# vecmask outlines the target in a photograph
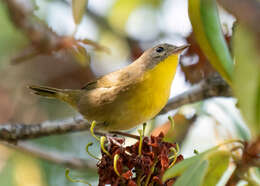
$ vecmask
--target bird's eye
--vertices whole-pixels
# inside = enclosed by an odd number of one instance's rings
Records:
[[[156,50],[156,52],[160,52],[159,53],[165,50],[164,49],[163,47],[158,47]]]

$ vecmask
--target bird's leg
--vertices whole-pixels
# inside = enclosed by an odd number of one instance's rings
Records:
[[[132,134],[127,133],[119,131],[111,131],[108,133],[112,134],[119,135],[132,138],[138,140],[139,140],[139,136]]]

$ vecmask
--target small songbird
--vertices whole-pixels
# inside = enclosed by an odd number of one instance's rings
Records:
[[[185,45],[178,47],[168,44],[160,44],[147,50],[135,61],[123,69],[110,73],[94,81],[89,83],[81,89],[76,90],[68,89],[60,89],[42,86],[29,86],[29,88],[33,90],[35,94],[51,98],[55,98],[68,103],[84,116],[90,122],[95,120],[97,123],[96,128],[108,131],[116,131],[129,129],[143,123],[157,115],[166,104],[169,98],[172,81],[175,75],[180,53],[190,45]]]

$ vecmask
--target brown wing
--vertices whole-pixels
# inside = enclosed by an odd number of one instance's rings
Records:
[[[98,88],[107,88],[117,85],[121,82],[122,82],[122,78],[119,77],[123,75],[123,74],[117,72],[111,73],[104,76],[100,78],[95,81],[87,83],[86,85],[81,88],[81,89],[86,90],[92,90]]]
[[[100,78],[95,81],[87,83],[86,85],[82,87],[82,89],[87,90],[92,90],[96,88],[107,88],[118,85],[124,83],[128,82],[128,81],[134,77],[129,74],[132,73],[124,70],[118,70],[120,71],[113,72],[106,75]]]
[[[140,67],[131,65],[128,66],[122,69],[108,74],[104,76],[103,76],[95,81],[89,83],[85,85],[82,89],[88,90],[92,90],[96,88],[109,88],[115,86],[122,86],[129,84],[134,83],[139,80],[139,79],[142,75],[142,71]]]

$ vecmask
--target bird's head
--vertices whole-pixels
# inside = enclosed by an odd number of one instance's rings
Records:
[[[156,46],[145,51],[141,57],[141,58],[146,59],[142,61],[145,63],[146,68],[151,69],[155,67],[157,65],[163,62],[169,57],[174,55],[178,56],[183,50],[190,46],[188,44],[180,46],[175,46],[170,44],[164,43],[165,44],[160,44]]]

